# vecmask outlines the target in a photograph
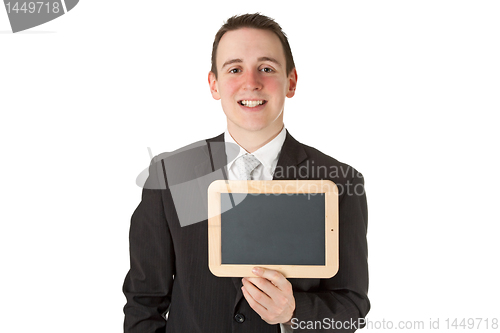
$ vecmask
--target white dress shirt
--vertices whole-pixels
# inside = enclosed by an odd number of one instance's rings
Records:
[[[265,145],[252,153],[261,163],[254,170],[252,174],[252,179],[257,180],[272,180],[279,157],[283,143],[284,143],[286,135],[285,126],[275,138]],[[234,162],[236,159],[243,155],[248,154],[248,152],[235,141],[226,128],[224,135],[224,139],[226,143],[232,143],[238,145],[240,149],[239,153],[232,161],[228,161],[227,170],[228,168],[228,180],[237,180],[239,179]],[[291,326],[280,324],[281,333],[289,333],[293,332]]]
[[[285,140],[286,134],[285,126],[275,138],[265,145],[252,153],[261,163],[260,165],[255,168],[252,174],[253,179],[258,180],[272,180],[276,166],[278,161],[282,146]],[[232,143],[238,145],[240,149],[239,153],[232,161],[228,161],[227,170],[228,168],[228,180],[238,180],[238,174],[235,169],[234,162],[239,157],[249,153],[235,141],[227,130],[224,132],[224,139],[226,143]]]

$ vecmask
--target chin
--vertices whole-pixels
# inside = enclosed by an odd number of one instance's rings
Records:
[[[262,131],[268,128],[272,127],[272,124],[259,122],[245,122],[247,123],[242,123],[238,124],[238,127],[250,132],[257,132]]]
[[[235,117],[228,117],[229,122],[236,128],[246,131],[251,132],[255,132],[262,131],[277,125],[279,117],[273,118],[275,117],[269,118],[268,115],[262,114],[258,116],[253,114],[251,117],[247,117],[239,115]]]
[[[257,132],[262,130],[266,128],[266,126],[259,125],[255,125],[255,124],[253,125],[247,125],[237,126],[240,127],[240,128],[250,132]]]

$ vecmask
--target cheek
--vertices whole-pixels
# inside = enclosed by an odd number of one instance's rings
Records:
[[[224,96],[231,96],[235,94],[237,90],[238,84],[235,80],[229,80],[224,82],[223,82],[221,86],[221,91],[223,92]]]
[[[278,94],[282,94],[287,91],[286,90],[285,82],[281,80],[278,80],[274,78],[268,78],[264,80],[264,81],[266,89],[270,94],[274,94],[274,95]]]

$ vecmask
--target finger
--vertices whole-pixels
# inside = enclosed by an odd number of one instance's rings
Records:
[[[279,272],[275,270],[268,269],[260,267],[255,267],[252,271],[256,276],[262,277],[270,281],[277,287],[281,290],[285,292],[291,292],[291,283]]]
[[[258,314],[262,317],[265,317],[267,313],[267,309],[255,300],[252,296],[247,290],[245,286],[241,287],[244,296],[251,308]]]
[[[245,288],[247,292],[251,295],[253,299],[267,310],[271,308],[273,305],[273,301],[270,296],[258,288],[252,283],[245,279],[242,280],[242,281]]]
[[[251,283],[256,287],[266,294],[271,298],[274,299],[280,296],[280,295],[284,293],[271,282],[264,278],[257,277],[253,278],[245,278],[243,279]]]

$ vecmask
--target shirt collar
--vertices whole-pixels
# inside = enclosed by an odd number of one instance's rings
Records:
[[[281,149],[286,137],[286,130],[284,125],[279,134],[273,139],[265,145],[254,152],[252,154],[263,164],[264,168],[272,170],[274,169],[277,163]],[[228,161],[227,168],[229,170],[236,159],[243,155],[248,154],[246,150],[237,143],[235,141],[232,137],[227,129],[224,134],[224,139],[226,143],[232,143],[238,145],[240,149],[238,154],[232,161]]]

